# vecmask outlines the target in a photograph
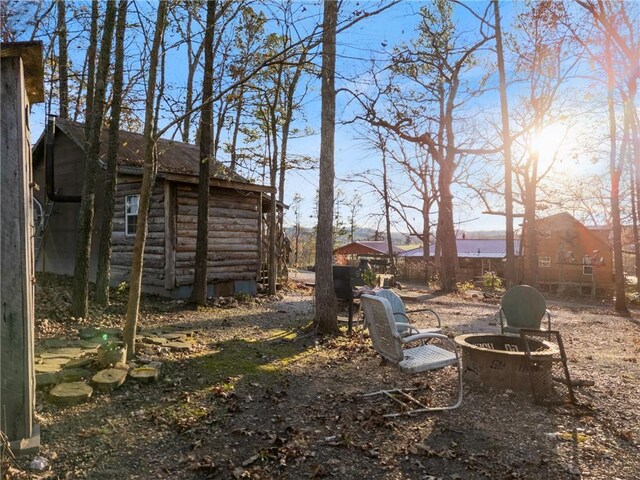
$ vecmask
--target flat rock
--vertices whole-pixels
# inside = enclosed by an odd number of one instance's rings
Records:
[[[37,373],[36,376],[36,388],[45,388],[45,387],[57,384],[60,380],[59,376],[55,373]]]
[[[171,350],[178,351],[187,351],[191,350],[192,346],[192,344],[184,342],[174,341],[170,341],[172,342],[168,342],[163,346],[170,348]]]
[[[100,331],[94,327],[93,326],[89,326],[78,331],[78,335],[81,339],[86,340],[90,340],[100,336]]]
[[[34,365],[34,369],[36,373],[56,373],[56,372],[60,371],[61,367],[59,364],[45,363],[41,364],[36,364]]]
[[[82,368],[91,365],[94,361],[94,359],[90,357],[82,357],[80,358],[74,359],[67,362],[63,367],[64,369],[75,368]]]
[[[110,369],[101,370],[92,377],[92,382],[97,389],[104,390],[112,390],[122,385],[127,377],[127,371],[119,368],[108,368]]]
[[[164,338],[168,340],[180,340],[184,339],[187,335],[183,333],[164,333],[157,336]]]
[[[158,380],[160,374],[159,369],[149,366],[145,366],[132,369],[129,374],[132,378],[140,383],[152,383]]]
[[[88,400],[91,396],[93,392],[92,388],[84,382],[69,382],[65,383],[61,383],[55,386],[50,392],[49,397],[52,402],[65,405],[71,405],[81,403]]]
[[[70,358],[62,357],[37,357],[35,360],[36,363],[41,364],[48,364],[62,366],[66,364],[72,360]]]
[[[63,381],[72,382],[78,381],[82,379],[87,378],[91,375],[92,372],[86,369],[82,368],[67,368],[60,371],[59,374]]]
[[[81,356],[83,352],[80,348],[76,347],[68,347],[64,348],[49,349],[40,355],[43,358],[65,358],[72,359]]]
[[[83,340],[79,342],[78,343],[79,347],[86,351],[87,350],[95,350],[101,345],[100,341],[87,340]]]
[[[168,341],[167,339],[159,336],[144,336],[143,338],[143,342],[155,345],[165,345],[169,342]]]

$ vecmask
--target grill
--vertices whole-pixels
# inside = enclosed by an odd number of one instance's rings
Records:
[[[333,266],[333,278],[335,294],[338,299],[348,301],[349,314],[348,319],[348,330],[350,333],[352,329],[353,313],[354,286],[355,287],[364,285],[360,270],[354,266]]]

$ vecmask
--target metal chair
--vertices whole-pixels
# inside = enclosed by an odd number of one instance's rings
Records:
[[[502,333],[507,333],[518,334],[521,329],[542,330],[541,326],[543,317],[547,316],[547,330],[551,330],[551,319],[550,314],[546,308],[546,301],[543,295],[536,289],[527,285],[519,285],[511,288],[503,295],[499,312],[500,324]]]
[[[376,292],[376,296],[386,299],[391,306],[396,323],[398,331],[402,336],[418,333],[442,333],[442,329],[441,320],[438,314],[433,310],[428,308],[424,308],[408,311],[399,295],[389,289],[383,289]],[[423,329],[418,329],[410,324],[411,322],[408,314],[421,313],[427,312],[430,317],[434,317],[438,327],[431,327]]]
[[[384,395],[402,404],[408,409],[410,404],[418,407],[398,413],[386,414],[385,417],[389,417],[431,411],[440,411],[454,409],[461,405],[463,392],[462,381],[461,363],[455,343],[446,336],[438,333],[421,333],[404,337],[399,334],[393,311],[390,304],[385,298],[365,294],[361,296],[362,307],[365,313],[365,318],[374,348],[385,360],[394,365],[403,373],[412,374],[453,366],[457,368],[457,381],[459,390],[456,403],[442,407],[429,407],[405,392],[401,389],[383,390],[366,394],[364,396]],[[403,348],[411,343],[437,339],[443,342],[453,350],[448,350],[432,344],[422,345],[415,347]],[[398,396],[409,403],[398,400]]]

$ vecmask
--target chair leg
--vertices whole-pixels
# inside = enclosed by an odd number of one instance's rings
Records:
[[[461,365],[459,359],[456,366],[458,375],[458,396],[456,402],[452,405],[441,407],[429,407],[424,404],[406,392],[415,390],[417,388],[382,390],[361,395],[364,397],[369,397],[379,395],[384,395],[398,403],[405,408],[414,405],[421,407],[397,413],[384,414],[383,417],[388,418],[434,411],[443,411],[456,409],[462,404],[463,396],[463,386]],[[398,398],[398,396],[406,400],[405,402]]]

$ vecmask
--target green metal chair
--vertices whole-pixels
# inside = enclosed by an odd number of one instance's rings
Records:
[[[536,289],[527,285],[519,285],[511,288],[503,295],[499,312],[501,331],[503,333],[519,334],[520,329],[529,329],[542,330],[542,320],[546,315],[547,321],[547,330],[551,330],[551,318],[546,306],[546,301],[543,295]]]

